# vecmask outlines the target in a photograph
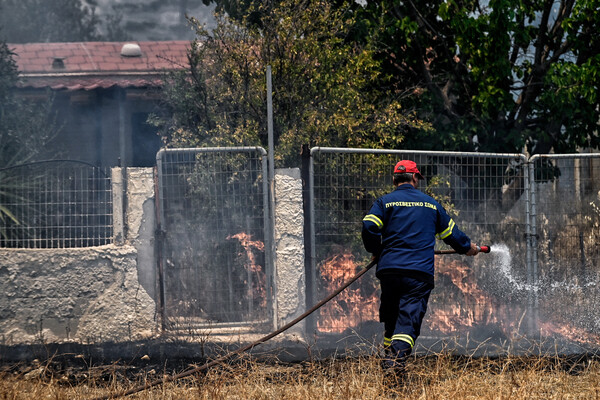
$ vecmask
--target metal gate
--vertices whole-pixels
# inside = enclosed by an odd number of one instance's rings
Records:
[[[230,148],[165,149],[157,153],[159,228],[162,244],[159,251],[164,327],[170,330],[186,331],[196,328],[251,325],[255,328],[272,320],[271,303],[272,264],[270,250],[270,234],[266,151],[259,147],[237,147]]]

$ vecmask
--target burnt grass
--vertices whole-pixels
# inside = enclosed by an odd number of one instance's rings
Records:
[[[155,379],[164,375],[173,375],[196,366],[189,360],[166,360],[162,362],[153,362],[139,358],[128,360],[118,360],[109,363],[103,362],[98,362],[80,355],[68,354],[57,354],[46,360],[35,359],[29,362],[4,363],[0,364],[0,375],[7,375],[20,376],[26,379],[35,378],[44,381],[54,381],[62,384],[74,386],[87,383],[91,381],[100,386],[104,383],[115,382],[136,382],[142,379]],[[192,360],[201,365],[205,360]]]
[[[37,359],[26,362],[0,362],[0,379],[6,376],[50,382],[72,386],[77,386],[91,382],[100,387],[116,382],[124,384],[149,380],[157,380],[165,376],[174,375],[200,367],[210,359],[167,359],[154,361],[146,357],[110,362],[101,362],[75,354],[57,354],[43,360]],[[600,363],[600,354],[588,353],[559,356],[524,356],[474,357],[444,353],[438,354],[412,356],[410,362],[413,368],[430,368],[441,362],[457,370],[485,371],[493,375],[534,369],[540,373],[561,371],[571,375],[578,375],[585,372],[592,362]],[[274,383],[287,381],[291,378],[318,374],[337,375],[337,369],[344,369],[343,364],[355,362],[357,358],[331,358],[311,361],[283,362],[276,360],[261,360],[243,356],[236,359],[229,360],[210,369],[225,375],[234,371],[248,370],[265,365],[276,367],[266,379]],[[202,370],[199,375],[206,374]]]

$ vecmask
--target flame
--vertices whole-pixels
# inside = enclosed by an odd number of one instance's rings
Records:
[[[449,293],[453,303],[444,307],[442,311],[436,309],[430,317],[428,323],[429,329],[436,330],[445,334],[462,331],[466,328],[470,328],[478,325],[499,324],[498,311],[500,310],[495,306],[492,298],[485,292],[479,288],[471,270],[467,265],[457,260],[447,261],[442,262],[439,258],[436,261],[436,269],[439,274],[447,276],[455,287],[459,290],[459,295],[455,296]],[[464,307],[465,304],[470,306]]]
[[[586,331],[575,327],[568,323],[563,323],[559,324],[547,321],[539,322],[540,333],[545,336],[559,335],[575,342],[599,345],[600,343],[600,335],[587,332]]]
[[[462,260],[452,260],[439,256],[436,260],[436,269],[438,276],[447,277],[452,284],[444,288],[444,304],[440,307],[432,307],[424,326],[427,330],[444,334],[466,333],[473,328],[493,325],[497,327],[509,338],[518,330],[519,317],[523,315],[524,308],[514,304],[509,305],[495,298],[480,287],[472,269]],[[342,333],[348,329],[357,328],[363,321],[377,321],[379,303],[378,288],[369,281],[362,280],[359,287],[348,288],[322,307],[317,322],[318,331],[324,333]],[[263,265],[258,262],[258,254],[266,250],[262,241],[252,239],[251,235],[241,232],[227,237],[228,240],[237,239],[244,250],[238,255],[245,256],[244,268],[255,275],[248,295],[259,300],[261,306],[266,306],[266,278]],[[330,293],[341,286],[355,275],[359,269],[351,252],[342,250],[323,261],[319,267],[321,280],[321,292]],[[591,333],[567,323],[552,321],[539,321],[538,327],[541,334],[545,336],[558,335],[571,341],[596,345],[600,344],[600,335]]]
[[[256,252],[264,252],[265,247],[263,242],[258,240],[252,240],[251,235],[243,232],[241,232],[234,235],[227,236],[227,240],[235,239],[239,240],[240,244],[244,250],[244,253],[238,254],[241,256],[245,255],[247,262],[244,263],[244,268],[251,273],[255,274],[256,278],[252,280],[251,288],[248,289],[248,297],[260,299],[259,303],[261,307],[265,307],[267,298],[266,293],[266,276],[264,270],[264,266],[258,263]],[[247,285],[247,280],[243,282]]]
[[[317,321],[317,327],[320,332],[329,333],[341,333],[350,328],[357,328],[362,322],[376,319],[379,301],[375,288],[364,290],[349,288],[342,292],[331,301],[321,308],[320,317]],[[353,255],[348,251],[340,254],[335,254],[324,261],[320,266],[323,290],[330,293],[341,286],[355,275],[358,270]],[[370,292],[365,295],[365,291]]]
[[[524,308],[514,304],[510,313],[508,305],[499,302],[479,287],[472,270],[464,263],[458,260],[448,260],[440,258],[436,260],[436,269],[438,274],[448,277],[458,291],[446,288],[446,298],[454,303],[432,312],[427,323],[428,329],[446,334],[455,333],[462,333],[473,327],[491,325],[497,325],[507,337],[511,337],[518,329],[518,316],[523,314]],[[554,321],[538,321],[538,330],[544,336],[558,335],[575,342],[600,345],[600,335],[591,333],[576,327],[569,323]]]

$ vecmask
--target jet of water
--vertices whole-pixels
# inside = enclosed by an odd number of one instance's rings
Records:
[[[492,258],[491,262],[493,267],[497,268],[507,283],[509,283],[512,288],[518,291],[535,291],[539,290],[539,286],[522,282],[513,272],[512,256],[509,248],[504,244],[494,244],[491,248],[491,250],[489,254]]]
[[[564,291],[584,289],[597,286],[596,280],[583,277],[576,282],[567,282],[563,281],[545,282],[539,281],[534,284],[525,283],[513,273],[513,267],[512,256],[509,247],[504,244],[494,244],[491,248],[490,254],[492,267],[497,268],[501,274],[505,282],[509,284],[512,289],[516,291],[522,291],[535,292],[540,291],[542,287],[552,290],[560,290]]]

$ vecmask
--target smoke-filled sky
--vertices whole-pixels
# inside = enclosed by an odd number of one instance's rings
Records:
[[[121,17],[121,24],[129,39],[141,41],[148,40],[178,40],[193,39],[195,33],[188,26],[184,16],[187,14],[196,18],[210,27],[214,22],[213,11],[215,6],[205,6],[201,0],[166,0],[159,1],[137,0],[97,0],[97,15],[102,16],[112,14]]]
[[[214,12],[215,5],[207,6],[199,0],[0,0],[0,39],[10,43],[76,42],[93,41],[142,41],[191,40],[196,36],[188,23],[185,16],[193,16],[210,30],[215,25]]]

